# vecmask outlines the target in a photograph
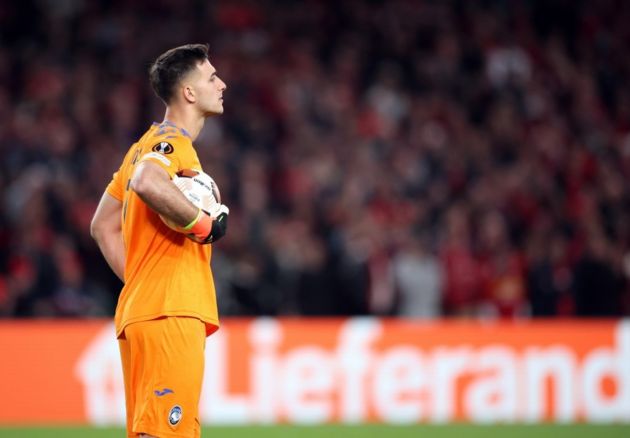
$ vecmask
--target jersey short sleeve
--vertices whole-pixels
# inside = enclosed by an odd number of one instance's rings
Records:
[[[106,192],[113,197],[118,200],[122,202],[123,200],[126,188],[126,170],[128,169],[130,161],[134,160],[135,152],[135,148],[131,147],[125,156],[122,163],[117,171],[113,174],[112,179],[106,188]]]
[[[111,180],[106,189],[107,193],[119,201],[122,201],[124,193],[124,188],[121,179],[121,174],[120,170],[113,174],[112,180]]]
[[[173,137],[166,140],[158,141],[140,158],[140,162],[146,161],[150,161],[165,169],[171,178],[180,170],[191,167],[192,163],[196,161],[196,154],[189,139],[182,136],[180,137]]]

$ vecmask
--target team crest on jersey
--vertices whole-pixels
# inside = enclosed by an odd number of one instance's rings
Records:
[[[168,420],[169,424],[173,426],[176,426],[181,420],[183,414],[182,409],[179,405],[174,405],[171,409],[169,413]]]
[[[173,146],[170,143],[166,142],[161,142],[157,144],[152,148],[152,151],[157,152],[163,154],[171,154],[174,150]]]

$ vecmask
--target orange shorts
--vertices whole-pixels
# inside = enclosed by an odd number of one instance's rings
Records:
[[[127,426],[127,437],[136,437],[143,433],[159,437],[200,437],[200,422],[198,416],[198,407],[204,372],[205,324],[198,319],[190,317],[165,317],[157,319],[133,323],[125,328],[125,339],[119,339],[126,398]]]

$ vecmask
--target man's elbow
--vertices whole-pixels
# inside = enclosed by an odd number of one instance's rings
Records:
[[[155,189],[155,185],[153,184],[153,180],[154,170],[149,166],[145,165],[138,169],[135,173],[131,179],[130,184],[130,188],[142,199],[146,199],[147,196],[150,196]]]
[[[103,228],[96,218],[95,218],[91,221],[90,228],[90,234],[93,239],[98,243],[101,241],[103,233]]]
[[[99,246],[106,239],[107,235],[115,232],[116,230],[114,226],[108,218],[97,214],[93,218],[90,225],[90,234],[92,238],[96,241]]]
[[[141,197],[147,194],[150,188],[148,182],[148,178],[142,174],[136,175],[131,179],[130,184],[130,189],[132,190]]]
[[[109,234],[114,234],[120,232],[122,227],[121,220],[121,216],[122,202],[107,193],[104,193],[93,215],[89,228],[90,235],[97,243],[100,247],[103,242],[107,238]]]

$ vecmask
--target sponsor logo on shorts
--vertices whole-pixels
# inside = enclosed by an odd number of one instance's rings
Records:
[[[155,395],[156,395],[159,397],[163,396],[170,393],[174,393],[173,389],[165,388],[164,389],[160,391],[158,388],[158,390],[154,390]]]
[[[171,409],[169,413],[168,420],[169,424],[173,426],[176,426],[181,420],[183,414],[182,409],[179,405],[174,405]]]
[[[152,151],[157,152],[163,154],[171,154],[174,150],[173,146],[170,143],[166,142],[161,142],[152,147]]]

